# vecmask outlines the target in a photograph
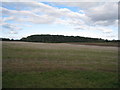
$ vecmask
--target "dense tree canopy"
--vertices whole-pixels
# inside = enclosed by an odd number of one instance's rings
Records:
[[[106,40],[99,38],[93,38],[87,37],[75,36],[71,36],[57,35],[42,34],[40,35],[32,35],[25,38],[21,38],[20,40],[16,40],[7,38],[0,38],[0,40],[5,41],[22,41],[33,42],[37,42],[52,43],[60,43],[75,42],[119,42],[120,40],[107,40],[106,38]]]
[[[84,37],[76,36],[71,36],[57,35],[49,35],[45,34],[47,35],[33,35],[26,37],[28,38],[24,38],[20,39],[23,41],[36,42],[41,42],[52,43],[50,42],[58,43],[71,42],[102,42],[106,41],[104,40],[100,38],[101,39],[95,38]]]

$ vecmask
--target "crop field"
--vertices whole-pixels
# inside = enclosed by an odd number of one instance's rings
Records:
[[[79,45],[63,43],[42,43],[22,42],[3,42],[3,46],[2,48],[3,54],[2,67],[3,65],[2,72],[2,82],[3,88],[117,88],[119,87],[118,76],[118,49],[117,47],[113,47],[107,46],[106,47],[102,46],[84,45]]]

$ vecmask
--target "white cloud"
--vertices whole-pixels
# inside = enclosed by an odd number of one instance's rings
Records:
[[[35,1],[44,2],[42,1],[47,2],[118,2],[120,0],[5,0],[3,1],[5,2],[30,2]],[[4,0],[1,0],[0,1],[2,1]]]
[[[51,3],[51,5],[61,5],[65,6],[64,5],[72,7],[79,7],[80,11],[79,12],[84,14],[85,12],[86,20],[83,21],[89,22],[92,22],[90,23],[96,25],[101,25],[105,26],[114,25],[116,20],[118,19],[118,3],[116,2],[112,2],[106,3],[108,2],[104,3],[106,2],[61,2],[57,3],[59,2],[53,2],[55,3]],[[89,21],[88,20],[89,17]],[[91,18],[91,21],[90,20]]]
[[[104,27],[99,27],[97,28],[96,29],[96,30],[100,30],[104,32],[105,33],[110,33],[114,30]]]
[[[67,19],[75,20],[75,21],[79,22],[83,19],[84,21],[87,17],[86,18],[85,14],[81,14],[76,12],[74,12],[68,9],[64,8],[61,9],[49,6],[42,3],[38,3],[34,2],[35,3],[30,3],[30,4],[26,3],[23,3],[25,5],[27,4],[27,6],[30,5],[28,6],[33,8],[32,9],[31,11],[24,10],[20,11],[22,10],[18,11],[19,10],[9,10],[5,8],[2,9],[3,15],[6,15],[11,16],[13,17],[8,17],[4,19],[7,20],[12,20],[14,19],[16,21],[20,21],[23,22],[21,21],[25,22],[25,21],[34,23],[43,24],[54,23],[52,22],[58,21],[55,19],[63,18],[63,17]],[[22,3],[21,2],[20,6],[22,4]],[[20,16],[19,17],[19,18],[16,17]],[[13,18],[15,18],[17,19],[15,19]],[[79,24],[78,22],[77,24]]]
[[[101,31],[105,33],[112,33],[113,30],[109,28],[101,26],[90,26],[86,25],[83,25],[79,26],[73,29],[82,30],[87,30],[96,31],[94,30],[98,31]]]
[[[79,2],[81,1],[77,2],[73,1],[75,2],[51,2],[50,4],[54,6],[55,5],[69,6],[72,7],[78,7],[82,9],[85,9],[97,6],[100,5],[98,4],[102,2],[89,2],[91,1],[87,2]]]
[[[96,23],[94,24],[100,25],[98,24],[103,25],[113,25],[118,18],[118,3],[104,3],[100,5],[99,6],[90,8],[91,9],[86,10],[86,15],[91,18],[92,21]]]
[[[8,33],[11,34],[17,34],[19,33],[13,30],[12,30]]]
[[[16,10],[11,10],[6,8],[2,8],[2,14],[8,17],[4,17],[3,20],[4,22],[9,21],[11,20],[16,22],[17,23],[25,23],[23,22],[38,24],[59,24],[70,25],[74,27],[75,29],[80,30],[78,29],[87,30],[98,30],[103,32],[108,33],[112,32],[112,30],[108,28],[107,28],[103,26],[113,25],[116,23],[117,17],[117,4],[115,3],[99,3],[101,4],[95,3],[69,3],[70,6],[78,6],[84,9],[77,12],[71,11],[70,9],[64,8],[59,8],[53,7],[49,5],[43,3],[33,2],[25,3],[27,2],[20,2],[19,5],[16,1],[16,3],[12,3],[6,2],[8,3],[3,3],[3,7],[5,5],[9,6],[10,4],[13,8],[14,7],[16,6]],[[7,23],[8,24],[3,24],[3,27],[7,28],[11,30],[15,30],[15,29],[19,30],[20,28],[14,25],[9,24]],[[92,25],[94,25],[97,27],[93,27]]]
[[[21,30],[21,28],[17,27],[14,25],[7,23],[3,23],[1,24],[2,26],[3,27],[10,30]]]
[[[15,17],[11,16],[12,17],[8,17],[1,19],[5,22],[6,21],[10,21],[15,19]]]

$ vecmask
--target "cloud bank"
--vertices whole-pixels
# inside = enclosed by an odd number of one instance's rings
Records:
[[[69,25],[78,30],[86,30],[90,29],[91,30],[98,30],[105,33],[111,33],[113,30],[108,27],[111,26],[116,27],[118,22],[118,3],[113,2],[107,3],[87,3],[83,2],[79,3],[49,3],[49,4],[38,2],[32,1],[34,2],[3,2],[1,7],[0,8],[2,11],[2,16],[3,16],[2,20],[2,24],[1,24],[4,28],[12,30],[21,30],[21,28],[17,24],[22,23],[24,24],[26,21],[26,23],[39,24],[58,24]],[[62,5],[70,7],[75,7],[79,8],[79,11],[77,12],[73,11],[68,8],[63,8],[53,7],[56,5]],[[8,22],[14,22],[16,25],[13,24]],[[9,7],[11,8],[8,8]]]

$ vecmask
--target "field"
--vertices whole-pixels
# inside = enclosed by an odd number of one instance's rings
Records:
[[[88,45],[101,46],[108,46],[115,47],[119,47],[119,43],[117,42],[100,42],[102,43],[98,42],[85,42],[81,43],[77,42],[79,43],[71,43],[69,44],[82,45]]]
[[[3,82],[3,88],[117,88],[119,83],[118,82],[117,64],[118,60],[118,49],[117,47],[113,47],[107,46],[108,47],[101,46],[77,45],[73,44],[59,43],[42,43],[22,42],[3,42],[3,62],[2,60],[3,66],[3,78],[2,76]]]

